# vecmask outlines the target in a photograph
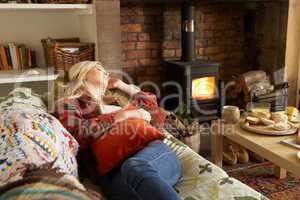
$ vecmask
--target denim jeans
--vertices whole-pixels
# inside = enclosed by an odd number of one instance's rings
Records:
[[[103,191],[109,200],[179,200],[180,198],[173,187],[181,176],[181,167],[179,162],[176,157],[175,153],[160,141],[155,141],[128,159],[118,168],[104,176],[100,180]]]

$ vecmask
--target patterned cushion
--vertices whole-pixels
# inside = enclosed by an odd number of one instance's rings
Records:
[[[54,168],[61,172],[77,176],[77,164],[75,156],[78,148],[78,144],[74,139],[55,117],[45,112],[44,106],[40,98],[32,94],[30,90],[20,90],[16,89],[3,101],[0,104],[0,185],[2,185],[20,178],[26,170],[39,168],[47,165],[48,168]]]
[[[29,88],[25,88],[19,87],[21,88],[16,88],[5,97],[1,97],[0,102],[0,110],[1,112],[6,110],[12,107],[15,109],[37,109],[42,111],[46,111],[46,107],[40,96],[36,94]]]

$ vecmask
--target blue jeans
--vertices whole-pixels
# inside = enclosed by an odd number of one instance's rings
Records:
[[[181,176],[181,167],[179,162],[176,157],[175,153],[160,141],[154,141],[136,154],[128,159],[118,168],[104,176],[100,180],[103,191],[109,200],[175,200],[179,200],[180,198],[172,186],[174,186]]]

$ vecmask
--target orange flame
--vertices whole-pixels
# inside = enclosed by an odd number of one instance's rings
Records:
[[[200,78],[194,79],[192,81],[192,98],[202,100],[206,99],[210,99],[214,98],[216,94],[215,95],[216,84],[215,77],[204,77]]]

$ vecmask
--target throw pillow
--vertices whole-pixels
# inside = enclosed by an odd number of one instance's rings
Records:
[[[145,147],[149,142],[156,140],[161,140],[164,138],[164,134],[162,133],[145,121],[140,119],[127,119],[127,120],[114,124],[110,131],[106,134],[96,140],[92,145],[92,150],[98,163],[98,170],[102,176],[118,165],[127,158]]]

